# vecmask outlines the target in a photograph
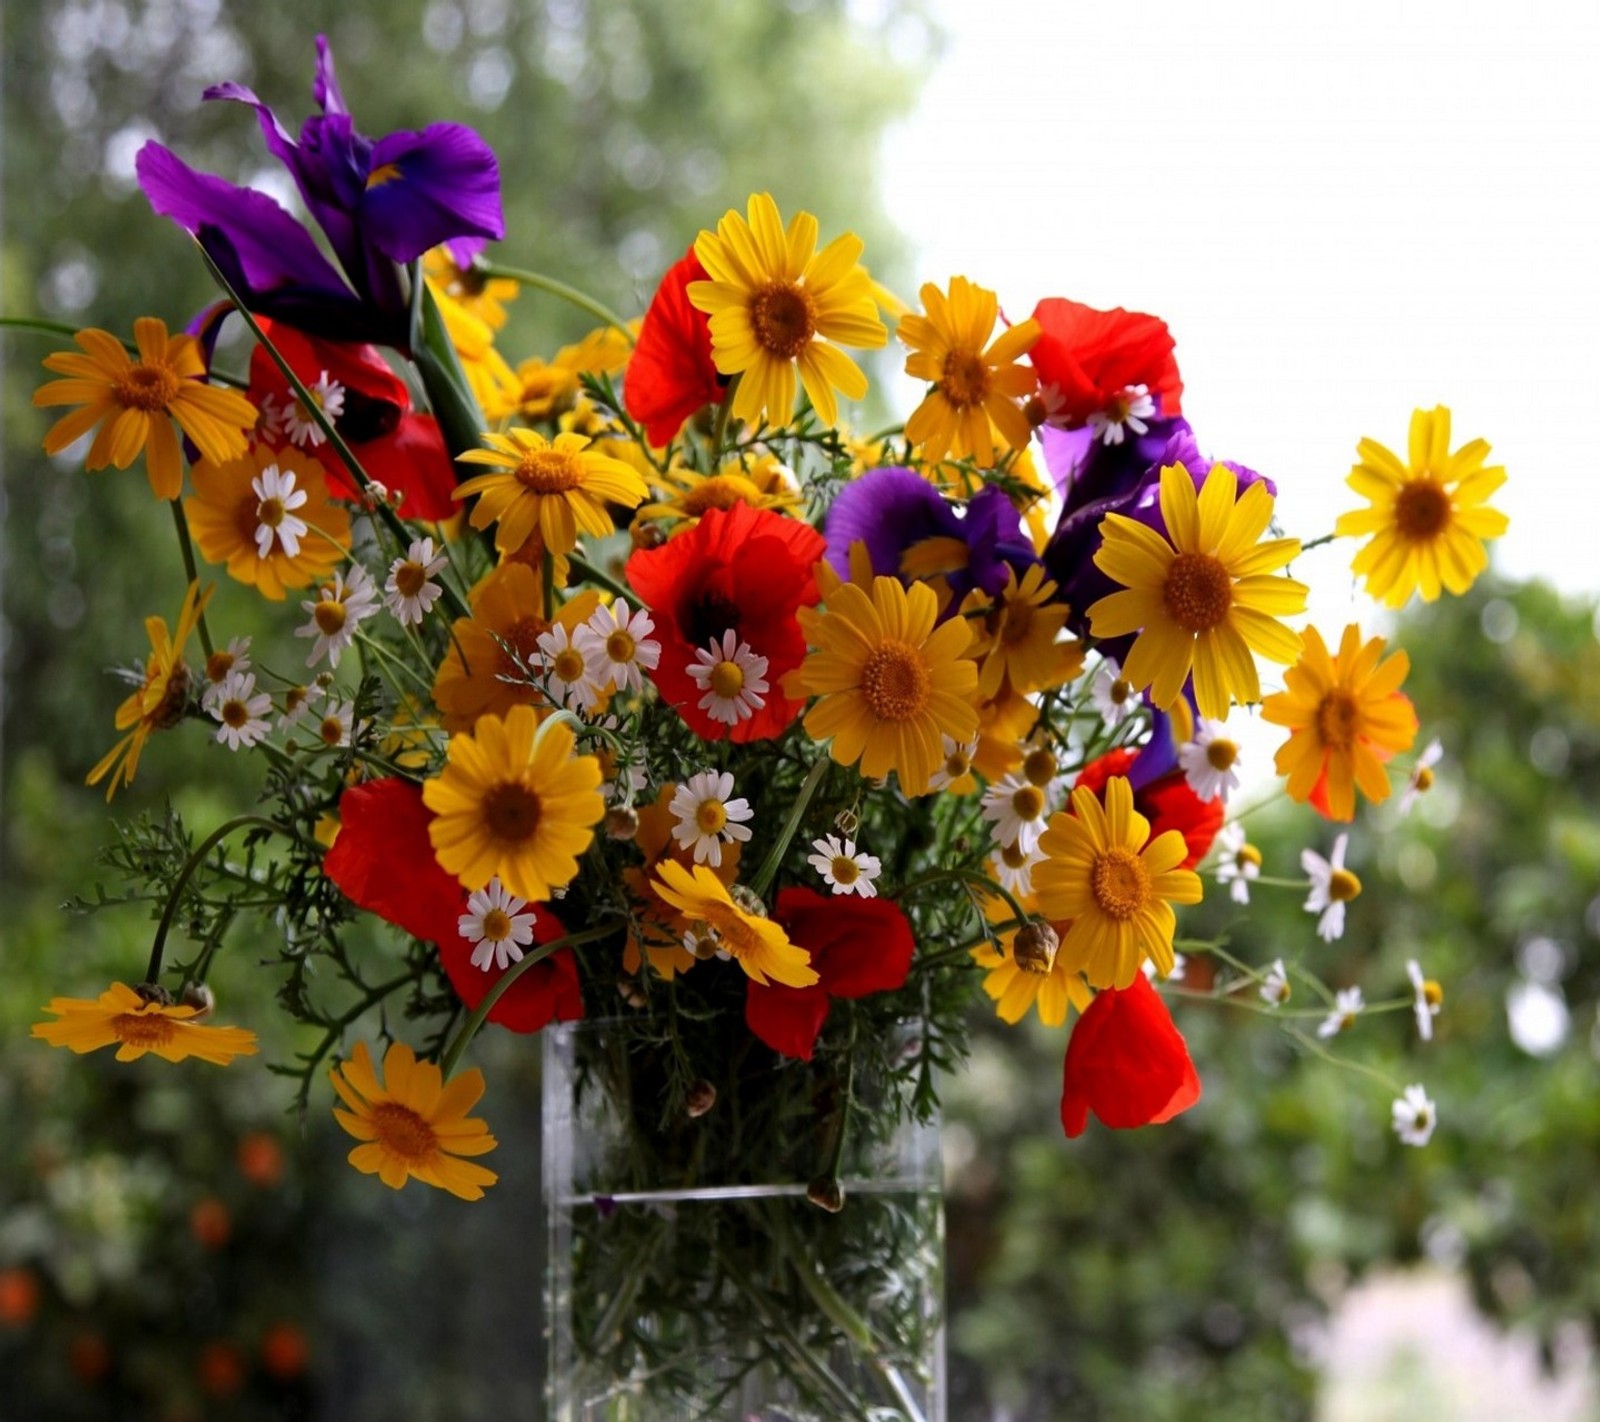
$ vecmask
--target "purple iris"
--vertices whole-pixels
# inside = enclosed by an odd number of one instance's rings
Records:
[[[901,576],[907,552],[930,539],[952,540],[950,564],[943,572],[953,594],[945,615],[955,612],[968,592],[977,587],[994,597],[1005,587],[1009,569],[1021,573],[1038,560],[1015,507],[1000,488],[985,487],[962,507],[943,497],[926,479],[907,468],[887,467],[868,472],[841,490],[826,520],[827,562],[842,578],[850,577],[849,551],[854,542],[864,543],[875,575]]]
[[[468,258],[485,240],[504,236],[497,161],[488,145],[469,127],[448,122],[371,139],[357,132],[340,91],[326,39],[318,36],[313,98],[322,112],[305,119],[297,142],[252,91],[233,82],[212,87],[203,97],[241,102],[255,109],[268,150],[288,168],[310,213],[327,236],[344,275],[323,256],[308,231],[267,195],[191,170],[166,147],[148,142],[136,158],[139,181],[153,208],[193,233],[251,309],[315,335],[349,341],[370,341],[405,348],[409,310],[399,268],[442,242]]]

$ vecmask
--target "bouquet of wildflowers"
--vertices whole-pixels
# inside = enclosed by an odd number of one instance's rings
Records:
[[[1304,545],[1274,527],[1275,483],[1245,465],[1204,456],[1188,421],[1172,335],[1158,317],[1050,298],[1008,322],[993,292],[960,275],[904,306],[861,266],[862,244],[758,194],[700,233],[634,322],[551,279],[485,257],[503,233],[495,157],[471,130],[448,122],[372,140],[359,132],[320,44],[311,116],[295,139],[255,94],[229,83],[206,95],[251,108],[325,242],[266,195],[199,172],[153,141],[137,161],[149,204],[192,236],[222,295],[179,335],[151,316],[132,335],[81,330],[34,403],[68,409],[44,438],[52,455],[87,446],[87,469],[143,467],[173,515],[185,578],[145,624],[150,643],[90,784],[129,785],[152,735],[191,735],[197,756],[251,755],[261,764],[260,803],[200,834],[170,812],[124,828],[110,856],[154,907],[152,958],[137,981],[51,1002],[34,1034],[55,1045],[224,1063],[257,1050],[250,1030],[215,1023],[207,970],[236,941],[272,945],[280,1004],[320,1035],[288,1072],[303,1102],[327,1075],[357,1170],[477,1199],[496,1182],[481,1072],[461,1065],[475,1033],[599,1019],[579,1069],[622,1115],[636,1179],[799,1180],[826,1213],[841,1210],[859,1151],[937,1106],[938,1073],[959,1070],[970,1004],[1066,1027],[1061,1118],[1067,1135],[1167,1121],[1200,1099],[1200,1078],[1166,1004],[1184,952],[1216,955],[1209,995],[1344,1031],[1364,1008],[1358,988],[1333,994],[1304,961],[1249,964],[1177,930],[1208,873],[1239,904],[1258,888],[1302,892],[1326,941],[1361,888],[1342,834],[1301,856],[1302,877],[1270,877],[1235,808],[1239,719],[1253,713],[1286,734],[1275,763],[1286,795],[1338,825],[1369,803],[1426,790],[1438,757],[1403,689],[1408,661],[1373,634],[1295,626],[1309,590],[1290,573]],[[1348,483],[1365,505],[1339,519],[1369,593],[1392,607],[1468,587],[1507,520],[1485,502],[1504,478],[1481,439],[1453,449],[1448,410],[1417,411],[1403,453],[1363,439]],[[529,285],[580,304],[599,324],[578,344],[513,365],[496,343],[508,303]],[[869,390],[857,357],[895,341],[926,395],[903,422],[865,434],[840,409]],[[648,1245],[621,1236],[632,1294],[594,1294],[595,1336],[636,1362],[616,1319],[648,1304]],[[281,607],[280,637],[252,645],[219,617],[224,579]],[[1399,1137],[1421,1145],[1434,1127],[1427,1093],[1411,1085],[1392,1106]],[[1371,1007],[1409,1008],[1426,1037],[1441,996],[1418,968],[1413,991]],[[892,1267],[894,1221],[844,1268]],[[707,1254],[740,1285],[731,1307],[760,1310],[761,1293],[713,1244]],[[845,1307],[814,1269],[807,1287],[837,1324]],[[1300,983],[1323,1005],[1286,1006]]]

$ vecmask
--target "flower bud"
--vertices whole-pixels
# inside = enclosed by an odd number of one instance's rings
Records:
[[[837,1214],[843,1209],[845,1201],[845,1193],[839,1181],[831,1176],[823,1176],[815,1179],[808,1185],[806,1198],[812,1204],[828,1213]]]
[[[182,988],[179,1001],[182,1005],[197,1009],[195,1017],[190,1020],[199,1021],[209,1016],[215,1007],[215,994],[209,986],[203,983],[186,982]]]
[[[839,812],[834,821],[835,828],[843,835],[853,839],[858,833],[860,826],[860,817],[855,811],[847,809]]]
[[[134,991],[144,1003],[157,1003],[163,1006],[171,1006],[175,1004],[171,992],[155,983],[144,983],[135,986]]]
[[[698,1079],[688,1089],[685,1101],[685,1112],[691,1119],[701,1117],[711,1110],[717,1100],[717,1091],[712,1083],[704,1079]]]
[[[1060,941],[1057,932],[1049,923],[1042,920],[1032,920],[1018,930],[1013,941],[1012,956],[1017,967],[1023,971],[1044,976],[1052,971]]]
[[[636,520],[629,527],[630,541],[636,550],[646,551],[660,547],[666,540],[666,535],[657,522]]]
[[[624,1002],[629,1008],[640,1009],[645,1006],[647,1000],[636,979],[626,977],[618,980],[618,991]]]
[[[746,886],[737,883],[730,891],[730,896],[738,907],[751,915],[764,918],[768,916],[767,906],[761,898]]]
[[[611,839],[617,841],[631,841],[636,837],[639,827],[639,815],[632,806],[614,806],[606,813],[605,826],[606,834]]]

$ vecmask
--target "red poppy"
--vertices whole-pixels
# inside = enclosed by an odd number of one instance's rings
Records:
[[[1028,355],[1045,390],[1053,388],[1061,403],[1052,412],[1052,417],[1072,429],[1083,425],[1090,415],[1106,410],[1130,386],[1144,385],[1157,400],[1161,418],[1179,416],[1182,385],[1174,355],[1174,339],[1161,318],[1118,308],[1105,312],[1062,298],[1041,299],[1033,313],[1042,333]]]
[[[783,695],[781,679],[803,661],[807,646],[796,617],[797,609],[820,601],[813,568],[826,549],[823,537],[806,523],[766,510],[754,510],[741,501],[728,510],[709,509],[694,528],[653,549],[635,551],[626,565],[627,579],[652,610],[662,651],[653,678],[662,695],[701,738],[745,743],[779,736],[801,712],[804,702]],[[730,629],[758,656],[767,658],[765,706],[733,727],[714,719],[697,705],[705,693],[687,673],[696,653]]]
[[[565,948],[520,973],[490,1011],[487,1020],[519,1033],[538,1032],[550,1022],[578,1020],[585,1014],[575,955]],[[454,991],[469,1010],[475,1010],[498,980],[518,965],[486,971],[471,964],[472,945],[458,933],[439,943],[441,962]],[[546,905],[528,905],[534,916],[533,930],[536,944],[545,944],[565,936],[567,931]]]
[[[435,418],[413,412],[408,389],[373,346],[320,340],[279,322],[257,317],[264,332],[304,385],[312,386],[325,375],[343,387],[343,408],[333,422],[368,476],[403,497],[399,511],[410,520],[439,521],[453,517],[459,508],[451,497],[456,482],[455,469]],[[269,396],[280,412],[295,399],[288,382],[264,345],[252,351],[249,397],[259,408]],[[346,499],[360,498],[354,479],[329,443],[310,450],[328,472],[330,493]]]
[[[642,426],[652,446],[665,447],[677,436],[686,420],[708,405],[722,400],[726,382],[714,366],[708,316],[690,305],[685,291],[691,282],[707,280],[709,276],[692,249],[665,274],[645,316],[624,377],[624,405],[629,415]]]
[[[1173,772],[1158,778],[1135,790],[1134,807],[1151,821],[1151,839],[1168,830],[1177,829],[1183,836],[1190,851],[1180,867],[1193,869],[1210,849],[1225,819],[1225,806],[1220,796],[1208,802],[1201,801],[1191,788],[1182,772]],[[1109,752],[1083,768],[1076,783],[1101,793],[1110,777],[1128,775],[1138,753],[1130,749],[1120,749]]]
[[[773,915],[794,943],[808,951],[820,981],[807,989],[747,983],[746,1021],[751,1032],[766,1045],[787,1056],[809,1061],[833,998],[858,998],[903,986],[915,947],[910,923],[896,904],[886,899],[826,896],[805,887],[792,887],[779,893]]]
[[[1066,1135],[1073,1139],[1084,1132],[1090,1110],[1106,1126],[1119,1130],[1168,1121],[1200,1100],[1201,1083],[1186,1046],[1160,996],[1141,973],[1136,975],[1130,988],[1102,989],[1075,1025],[1065,1057],[1061,1118]]]

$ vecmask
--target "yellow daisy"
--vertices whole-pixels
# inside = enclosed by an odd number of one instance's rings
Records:
[[[328,498],[324,468],[314,459],[290,447],[275,451],[259,444],[239,457],[220,464],[202,459],[191,471],[194,494],[183,501],[185,517],[201,554],[209,563],[225,563],[228,575],[274,601],[282,601],[288,588],[303,588],[324,577],[345,559],[350,544],[350,518],[344,507]],[[276,470],[280,478],[293,478],[294,492],[305,494],[305,500],[289,512],[281,498],[262,498],[257,488],[267,470]],[[261,528],[277,529],[287,517],[307,527],[297,536],[293,556],[281,537],[259,538]],[[260,550],[264,540],[268,550],[264,557]]]
[[[570,882],[578,872],[577,858],[592,842],[593,828],[604,816],[600,766],[595,756],[575,754],[575,735],[564,722],[550,721],[541,726],[533,708],[517,705],[504,717],[481,715],[472,732],[450,737],[446,769],[423,784],[424,803],[436,814],[428,829],[438,863],[470,890],[482,889],[496,875],[513,894],[534,902],[546,902],[554,890]]]
[[[930,462],[971,457],[986,468],[995,462],[995,429],[1009,447],[1024,448],[1030,443],[1032,428],[1019,403],[1035,390],[1038,380],[1031,367],[1015,363],[1036,343],[1041,329],[1032,317],[1010,328],[990,342],[998,316],[997,295],[959,275],[951,279],[948,297],[930,282],[920,289],[926,316],[909,314],[899,319],[897,337],[913,350],[905,366],[907,374],[930,383],[933,387],[905,424],[905,435]]]
[[[1202,899],[1202,882],[1194,872],[1179,868],[1189,852],[1181,832],[1169,829],[1151,842],[1149,821],[1134,809],[1133,793],[1127,778],[1111,777],[1105,786],[1104,803],[1086,786],[1073,790],[1070,813],[1056,813],[1038,845],[1047,858],[1033,868],[1032,881],[1037,904],[1052,922],[1070,921],[1057,955],[1095,987],[1128,988],[1147,955],[1163,977],[1172,971],[1174,959],[1172,939],[1177,924],[1171,903],[1194,904]]]
[[[193,1020],[203,1009],[147,998],[124,984],[115,983],[96,999],[53,998],[44,1009],[59,1020],[32,1024],[31,1035],[52,1045],[67,1047],[79,1055],[118,1043],[116,1061],[134,1061],[149,1052],[173,1063],[192,1056],[217,1065],[227,1065],[237,1056],[254,1054],[258,1050],[256,1034],[242,1028],[205,1026]]]
[[[654,888],[661,899],[693,922],[706,924],[717,937],[719,947],[727,952],[753,981],[764,986],[771,982],[793,987],[808,987],[819,981],[819,975],[810,965],[807,951],[791,943],[783,929],[773,921],[739,906],[716,874],[706,865],[685,866],[672,858],[657,864]]]
[[[732,416],[753,423],[765,414],[774,424],[786,424],[795,404],[795,373],[821,420],[829,426],[838,422],[834,390],[859,401],[867,391],[866,375],[838,347],[877,348],[887,343],[887,329],[878,318],[871,280],[858,261],[864,244],[853,234],[842,235],[817,252],[818,222],[811,213],[798,213],[785,230],[777,206],[769,193],[750,197],[747,218],[728,210],[715,232],[701,231],[694,250],[711,279],[688,284],[689,302],[709,315],[713,359],[720,373],[742,377],[733,397]]]
[[[177,499],[182,487],[182,455],[173,420],[204,457],[220,463],[244,454],[258,411],[242,394],[206,383],[206,367],[198,340],[185,332],[169,337],[164,321],[146,316],[135,321],[134,330],[139,360],[132,360],[121,342],[109,332],[91,327],[74,336],[81,352],[55,352],[43,359],[46,368],[69,378],[46,383],[33,394],[35,407],[82,406],[56,422],[44,437],[44,451],[55,455],[96,426],[101,425],[84,463],[88,471],[111,465],[125,470],[143,450],[151,489],[161,499]]]
[[[411,1177],[467,1200],[477,1200],[499,1178],[494,1172],[461,1157],[484,1155],[498,1146],[483,1120],[466,1115],[485,1092],[483,1073],[475,1067],[444,1083],[437,1064],[417,1061],[411,1047],[396,1041],[389,1046],[384,1061],[385,1083],[380,1083],[365,1042],[358,1042],[351,1057],[329,1073],[331,1083],[349,1110],[332,1109],[343,1129],[360,1142],[348,1155],[349,1163],[362,1173],[378,1175],[384,1184],[399,1190]]]
[[[431,249],[424,256],[424,273],[436,296],[445,295],[493,330],[501,330],[509,319],[506,304],[519,296],[520,288],[518,282],[505,278],[489,277],[474,267],[460,268],[445,247]]]
[[[87,775],[86,784],[93,786],[110,773],[106,799],[110,801],[118,787],[132,784],[144,746],[153,731],[170,729],[182,720],[189,699],[193,677],[183,659],[183,650],[200,619],[214,589],[208,587],[202,595],[197,582],[189,585],[180,613],[175,634],[170,633],[164,617],[148,617],[145,624],[152,650],[146,664],[143,683],[117,708],[115,729],[128,731]]]
[[[1368,593],[1392,608],[1402,607],[1415,591],[1427,602],[1438,599],[1442,587],[1460,596],[1489,562],[1483,541],[1503,536],[1508,526],[1508,516],[1484,504],[1506,479],[1504,467],[1484,467],[1491,445],[1478,438],[1451,454],[1451,412],[1441,405],[1432,411],[1416,410],[1412,415],[1407,463],[1375,440],[1363,439],[1357,448],[1361,460],[1346,479],[1349,486],[1370,501],[1370,507],[1341,514],[1334,529],[1339,536],[1374,535],[1351,562],[1354,573],[1365,576]]]
[[[954,616],[936,627],[937,599],[922,583],[906,588],[894,577],[875,577],[870,595],[854,583],[840,585],[828,595],[826,612],[801,607],[797,616],[814,650],[791,676],[792,695],[821,697],[805,718],[805,730],[816,741],[831,739],[830,756],[841,765],[859,762],[861,775],[879,779],[895,771],[906,794],[921,795],[945,758],[942,736],[964,744],[978,731],[977,668],[965,655],[971,636],[964,619]]]
[[[1276,752],[1275,769],[1287,779],[1287,794],[1300,803],[1316,797],[1330,818],[1345,821],[1353,819],[1357,787],[1375,804],[1389,797],[1391,787],[1384,762],[1413,745],[1419,723],[1409,699],[1398,690],[1409,670],[1409,657],[1402,650],[1379,662],[1386,644],[1381,636],[1362,642],[1358,625],[1346,626],[1337,655],[1331,656],[1316,628],[1306,629],[1301,659],[1285,673],[1286,691],[1267,698],[1261,711],[1264,721],[1291,729],[1290,739]]]
[[[1007,682],[1014,692],[1025,694],[1062,684],[1076,675],[1083,663],[1083,646],[1075,641],[1063,643],[1058,640],[1070,610],[1065,603],[1051,602],[1058,585],[1046,578],[1043,565],[1035,564],[1018,580],[1014,569],[1008,569],[1006,587],[991,601],[980,589],[972,591],[962,605],[962,615],[974,628],[975,640],[969,653],[979,664],[979,694],[986,700],[997,697]]]
[[[1292,537],[1258,541],[1272,519],[1274,501],[1263,483],[1252,484],[1236,502],[1237,476],[1223,464],[1212,467],[1198,496],[1189,472],[1177,464],[1162,469],[1159,502],[1167,530],[1165,537],[1133,519],[1109,513],[1102,522],[1103,542],[1094,564],[1125,589],[1101,599],[1088,608],[1093,636],[1105,639],[1140,632],[1123,664],[1123,676],[1136,691],[1149,685],[1158,707],[1174,704],[1191,672],[1200,716],[1226,720],[1232,699],[1250,703],[1260,699],[1260,683],[1251,651],[1285,664],[1299,656],[1300,636],[1275,619],[1304,611],[1308,589],[1297,580],[1269,575],[1299,555],[1300,542]]]
[[[1053,956],[1024,952],[1019,958],[1015,943],[1021,929],[1015,926],[1000,933],[998,946],[988,940],[972,952],[973,960],[986,971],[982,989],[996,1004],[996,1014],[1011,1026],[1022,1020],[1030,1009],[1036,1008],[1041,1022],[1048,1027],[1060,1027],[1067,1019],[1069,1009],[1082,1012],[1093,999],[1085,980],[1058,949]],[[1012,908],[1002,899],[994,897],[985,900],[985,913],[994,922],[1012,918]],[[1022,908],[1036,913],[1038,903],[1030,896],[1020,899]],[[1064,936],[1069,924],[1049,925],[1058,937]]]
[[[794,513],[800,505],[800,494],[789,471],[773,454],[765,453],[743,460],[736,459],[725,462],[715,474],[703,474],[680,465],[649,475],[659,492],[656,500],[638,507],[638,518],[659,520],[674,525],[672,532],[688,531],[710,509],[728,510],[742,501],[754,509],[770,509],[784,513]]]
[[[497,522],[496,547],[503,555],[517,551],[536,529],[551,553],[566,554],[575,549],[578,530],[600,538],[615,531],[607,501],[633,509],[648,496],[648,489],[636,470],[596,448],[582,435],[564,432],[551,441],[531,430],[514,427],[504,434],[488,433],[483,436],[489,447],[460,454],[460,462],[492,466],[495,471],[463,481],[453,493],[457,500],[479,495],[471,516],[472,527],[481,529]]]
[[[452,296],[442,285],[430,280],[428,285],[474,398],[489,420],[500,420],[514,408],[518,387],[517,377],[494,344],[494,327],[471,303]]]

